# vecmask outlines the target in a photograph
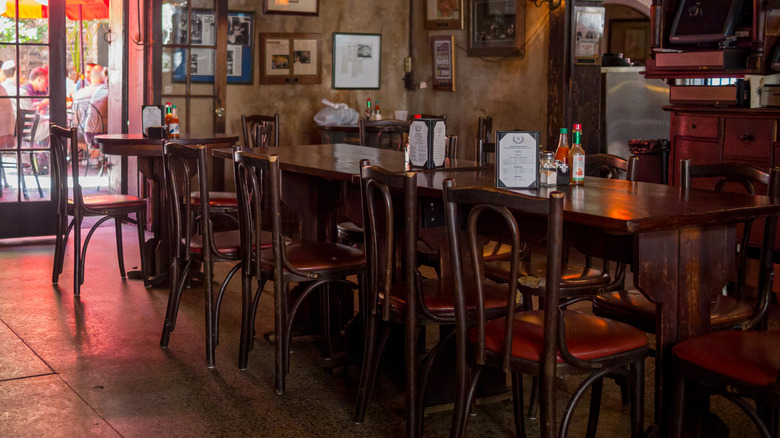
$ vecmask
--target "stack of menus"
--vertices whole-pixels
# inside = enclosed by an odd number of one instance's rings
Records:
[[[420,167],[428,169],[436,168],[444,165],[446,153],[446,129],[444,119],[438,118],[417,118],[412,121],[409,130],[409,161],[413,167]]]
[[[503,188],[538,188],[540,163],[539,152],[539,131],[496,131],[496,187]]]

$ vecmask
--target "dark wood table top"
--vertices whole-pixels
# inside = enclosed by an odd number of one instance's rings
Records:
[[[392,172],[401,172],[405,170],[404,153],[396,150],[384,149],[341,143],[334,144],[323,144],[275,147],[257,149],[258,153],[270,155],[275,154],[279,156],[281,169],[335,180],[354,181],[355,177],[359,177],[360,161],[367,158],[372,165],[380,166]],[[476,161],[458,159],[446,162],[445,168],[451,171],[472,170],[479,168]],[[220,148],[212,151],[213,157],[228,159],[232,159],[232,149],[226,148]],[[412,169],[424,173],[441,171],[441,169]]]
[[[631,234],[646,231],[679,228],[684,226],[740,222],[748,218],[780,213],[780,205],[772,204],[768,197],[693,189],[651,183],[633,182],[587,177],[583,186],[560,186],[556,188],[565,194],[565,217],[567,221],[598,228],[614,234]],[[359,174],[359,161],[367,158],[373,164],[394,172],[404,171],[403,152],[344,144],[326,144],[324,145],[286,146],[263,149],[262,154],[278,154],[282,169],[335,180],[354,181]],[[494,167],[477,167],[474,161],[459,160],[450,168],[429,170],[419,169],[418,184],[420,196],[440,197],[444,178],[454,178],[458,186],[495,186]],[[515,190],[533,196],[548,196],[550,189]],[[230,159],[230,149],[214,149],[214,155]]]
[[[142,134],[103,134],[95,137],[95,140],[104,154],[127,156],[152,157],[162,157],[162,143],[170,139],[152,139],[144,137]],[[211,136],[203,136],[183,134],[180,138],[174,140],[179,143],[192,145],[201,144],[211,148],[223,147],[227,147],[237,143],[239,139],[237,135],[223,134],[214,134]]]
[[[599,228],[612,233],[635,233],[654,230],[678,228],[691,225],[702,225],[739,222],[749,218],[780,213],[780,204],[772,204],[769,197],[694,189],[686,189],[676,186],[639,182],[632,182],[592,177],[586,177],[584,186],[559,186],[554,189],[516,189],[512,191],[535,196],[547,196],[555,189],[564,193],[564,217],[566,221]],[[475,186],[495,186],[494,168],[466,171],[442,171],[418,175],[418,186],[422,195],[441,194],[443,179],[453,178],[458,187]]]

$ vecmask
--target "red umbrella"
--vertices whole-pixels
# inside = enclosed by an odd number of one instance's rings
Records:
[[[109,0],[66,0],[66,15],[69,20],[86,20],[107,19],[109,16]],[[48,0],[18,0],[19,6],[19,18],[26,19],[35,19],[48,18]],[[4,9],[0,15],[15,19],[16,13],[16,0],[0,1],[0,9]]]

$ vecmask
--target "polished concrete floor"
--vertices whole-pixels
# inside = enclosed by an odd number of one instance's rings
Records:
[[[395,437],[403,435],[403,395],[396,380],[386,373],[380,375],[376,399],[370,404],[365,423],[356,425],[352,420],[359,370],[356,365],[334,370],[331,362],[321,360],[318,337],[295,338],[286,395],[276,395],[273,386],[273,347],[261,337],[256,339],[247,370],[239,371],[237,363],[240,306],[239,279],[235,279],[227,293],[221,314],[220,335],[216,367],[209,369],[205,362],[203,296],[200,287],[185,291],[176,329],[166,350],[158,345],[169,293],[163,288],[145,289],[139,280],[121,280],[116,262],[113,227],[102,227],[91,244],[86,263],[86,280],[77,299],[72,294],[73,255],[70,244],[59,286],[51,284],[53,241],[0,242],[0,361],[0,436],[142,436]],[[469,421],[469,436],[513,436],[511,404],[507,397],[497,396],[479,403]],[[629,436],[628,409],[621,404],[613,383],[606,383],[598,436]],[[733,431],[732,436],[753,436],[755,430],[737,409],[715,399],[712,406]],[[448,437],[451,412],[444,407],[429,410],[425,420],[425,436]],[[271,292],[262,297],[256,325],[258,335],[273,329]],[[125,227],[126,267],[137,267],[139,259],[133,227]],[[648,360],[646,421],[652,420],[652,360]],[[587,402],[578,412],[570,436],[583,436]],[[572,386],[568,380],[561,385],[559,408],[565,403]],[[530,436],[538,436],[538,423],[527,421]],[[220,264],[216,273],[221,280],[229,265]]]

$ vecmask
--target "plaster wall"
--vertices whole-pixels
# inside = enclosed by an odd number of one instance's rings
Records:
[[[531,2],[519,3],[526,8],[525,29],[527,43],[525,57],[495,58],[466,57],[467,30],[433,31],[423,30],[423,0],[401,0],[386,2],[358,0],[320,1],[320,12],[318,17],[262,14],[262,3],[248,0],[230,0],[228,9],[255,11],[255,45],[259,42],[258,32],[289,33],[310,32],[322,34],[322,82],[317,85],[259,85],[259,62],[256,51],[253,85],[227,85],[226,132],[239,133],[241,129],[240,115],[253,113],[272,114],[278,112],[281,118],[281,144],[320,143],[320,137],[312,118],[323,105],[319,102],[323,97],[333,102],[344,102],[362,113],[367,98],[379,99],[383,113],[388,117],[397,109],[406,109],[411,113],[446,113],[448,118],[448,133],[459,135],[459,157],[472,157],[478,117],[486,114],[494,118],[494,129],[511,129],[518,128],[541,131],[543,145],[546,140],[547,77],[548,7],[535,8]],[[332,32],[382,33],[381,86],[379,90],[332,90]],[[456,44],[455,64],[456,76],[456,92],[433,91],[430,85],[432,74],[430,37],[434,35],[454,35]],[[412,39],[413,78],[416,88],[408,92],[404,87],[404,58],[409,56],[409,8],[413,6]],[[430,86],[424,90],[418,86],[424,81]]]

